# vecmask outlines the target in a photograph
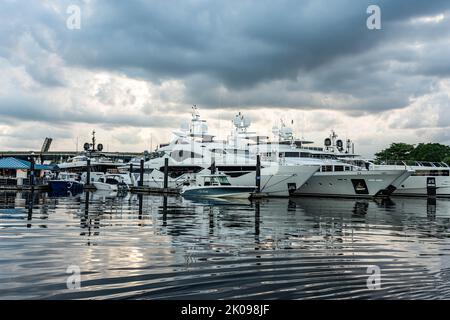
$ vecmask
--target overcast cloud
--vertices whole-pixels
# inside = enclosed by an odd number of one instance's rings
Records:
[[[356,140],[358,151],[369,156],[392,141],[450,143],[449,91],[450,61],[450,2],[446,0],[423,1],[419,0],[358,0],[206,1],[194,0],[172,1],[109,1],[103,0],[29,1],[2,0],[0,6],[0,149],[38,149],[46,134],[55,138],[55,149],[74,149],[77,137],[81,146],[93,128],[97,130],[99,140],[106,141],[111,150],[143,150],[167,140],[171,132],[188,119],[191,105],[197,104],[205,118],[210,121],[210,130],[224,136],[230,128],[230,115],[243,110],[253,119],[254,129],[268,135],[276,119],[293,119],[297,133],[320,143],[331,129]],[[370,30],[366,28],[367,8],[371,4],[380,5],[382,17],[382,30]],[[68,5],[78,5],[81,10],[81,30],[71,30],[66,27]]]

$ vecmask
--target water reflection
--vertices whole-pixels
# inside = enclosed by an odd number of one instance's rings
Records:
[[[219,201],[186,199],[179,197],[94,192],[64,197],[37,193],[0,193],[0,265],[0,298],[46,297],[51,298],[287,298],[433,298],[448,297],[450,266],[449,254],[450,200],[399,198],[377,200],[313,198],[269,199],[251,201]],[[65,288],[65,270],[69,264],[78,264],[83,272],[83,286],[81,291],[70,291]],[[371,291],[366,286],[367,266],[376,264],[382,269],[384,282],[381,290]]]

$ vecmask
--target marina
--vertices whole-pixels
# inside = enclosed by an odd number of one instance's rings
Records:
[[[348,139],[345,145],[333,131],[321,147],[308,140],[295,138],[294,131],[283,123],[273,128],[273,140],[250,131],[251,121],[239,112],[232,121],[232,131],[227,140],[218,139],[208,132],[207,123],[194,105],[190,125],[176,132],[170,142],[125,161],[107,157],[92,131],[92,143],[86,143],[82,152],[61,162],[43,161],[33,154],[25,159],[9,157],[1,158],[0,211],[1,250],[0,298],[9,299],[123,299],[331,299],[348,298],[375,299],[425,299],[448,298],[448,257],[450,217],[449,166],[443,163],[378,162],[355,155],[355,145]],[[76,290],[71,289],[66,276],[72,267],[81,272],[82,286]],[[367,280],[373,268],[381,270],[383,284],[380,290],[373,290]]]
[[[404,161],[376,163],[372,160],[365,160],[355,153],[355,144],[348,138],[345,145],[334,131],[324,141],[324,147],[310,147],[311,141],[296,138],[292,128],[283,123],[273,127],[274,140],[249,130],[251,123],[250,119],[239,112],[232,120],[232,132],[226,139],[220,139],[209,133],[207,121],[201,118],[198,108],[194,104],[190,124],[176,132],[169,143],[163,144],[150,153],[146,151],[129,160],[108,158],[103,152],[103,145],[96,142],[95,130],[92,134],[92,141],[83,145],[83,152],[62,162],[36,161],[40,156],[31,155],[27,160],[10,157],[0,159],[0,185],[3,190],[47,190],[60,193],[86,190],[121,191],[174,194],[185,193],[188,185],[198,189],[195,194],[202,197],[221,197],[230,193],[224,189],[250,189],[249,198],[308,196],[348,198],[368,198],[396,196],[427,197],[450,197],[450,168],[446,163],[418,162],[409,164]],[[211,182],[202,181],[206,175],[221,175],[228,185],[220,188],[210,186]],[[47,137],[42,149],[48,152],[52,139]],[[189,190],[190,197],[194,194],[193,190]]]
[[[138,302],[79,303],[84,306],[70,309],[71,316],[91,314],[88,305],[104,316],[104,310],[126,318],[139,306],[143,314],[162,315],[168,319],[279,319],[300,317],[310,304],[314,313],[332,317],[343,304],[333,302],[321,309],[316,302],[279,300],[450,300],[450,1],[372,0],[197,1],[30,1],[26,3],[0,0],[0,233],[0,300],[68,300],[147,300]],[[43,313],[34,305],[26,310],[47,315],[56,309],[44,304]],[[371,311],[387,312],[377,304]]]
[[[323,198],[274,198],[253,202],[237,200],[187,200],[179,196],[144,195],[128,194],[119,196],[103,192],[86,193],[68,197],[57,197],[45,194],[15,193],[1,192],[0,197],[1,263],[0,284],[0,297],[4,299],[211,299],[331,299],[351,298],[366,299],[449,299],[450,201],[444,198],[432,203],[423,198],[396,198],[383,201]],[[71,291],[66,285],[69,265],[78,265],[82,272],[81,289]],[[382,271],[381,290],[372,290],[366,286],[370,265],[379,265]]]

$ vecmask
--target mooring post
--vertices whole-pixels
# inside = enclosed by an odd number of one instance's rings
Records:
[[[144,159],[141,159],[140,162],[140,175],[139,186],[142,187],[143,187],[144,183]]]
[[[91,160],[89,159],[87,159],[87,171],[86,182],[86,186],[89,186],[91,183],[91,179],[90,175],[91,171]]]
[[[164,189],[167,189],[168,187],[168,160],[170,159],[166,158],[165,157],[164,168]]]
[[[35,162],[34,156],[32,156],[30,160],[30,181],[31,191],[34,192],[34,186],[35,182],[34,180]]]
[[[259,193],[260,193],[261,189],[261,169],[260,156],[258,153],[256,163],[256,192]]]
[[[129,176],[130,174],[130,178],[132,182],[133,183],[134,183],[133,178],[133,163],[130,163],[130,167],[129,169],[130,173]]]
[[[215,160],[215,156],[213,155],[211,159],[211,166],[210,168],[211,174],[215,174],[216,172]]]

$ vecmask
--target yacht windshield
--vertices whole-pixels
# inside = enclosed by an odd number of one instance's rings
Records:
[[[221,177],[216,177],[216,178],[218,181],[220,185],[230,185],[230,184],[226,176],[219,176]]]

